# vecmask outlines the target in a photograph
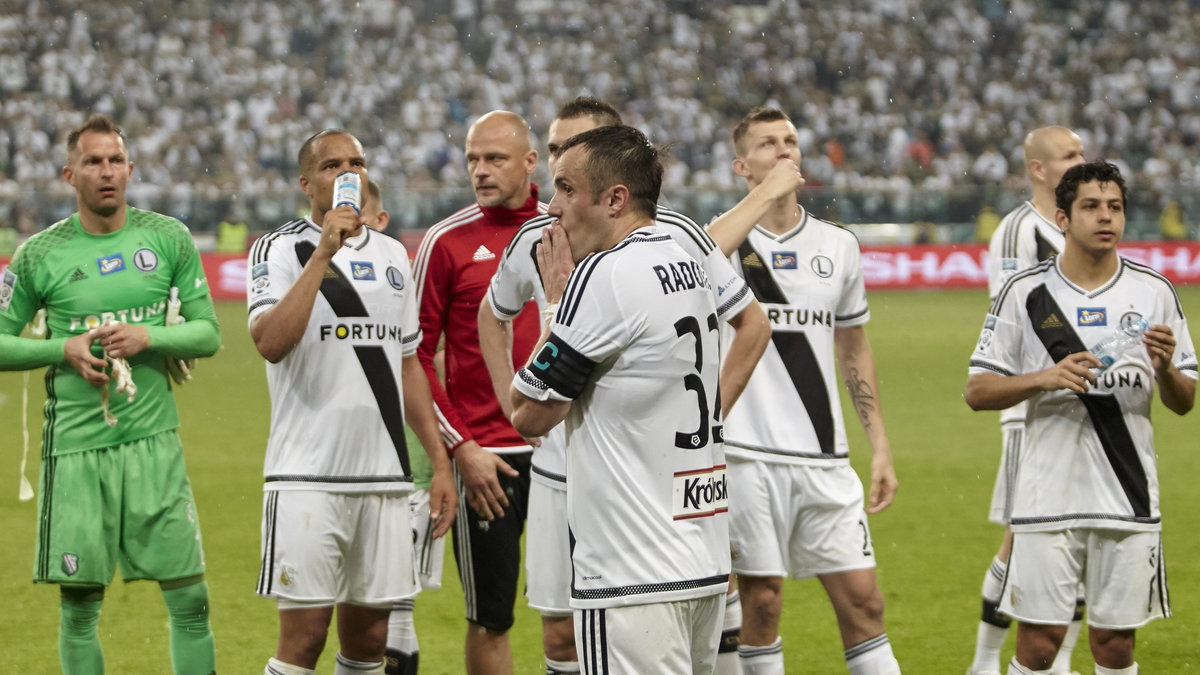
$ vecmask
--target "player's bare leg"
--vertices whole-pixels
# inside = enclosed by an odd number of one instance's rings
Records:
[[[558,673],[576,673],[580,672],[577,653],[575,645],[575,640],[573,616],[542,615],[542,636],[544,656],[547,661],[547,672]]]
[[[1016,661],[1025,668],[1032,670],[1045,670],[1051,667],[1066,632],[1068,626],[1034,624],[1022,622],[1018,624],[1016,651]]]
[[[782,675],[784,666],[781,640],[778,633],[782,604],[782,577],[755,577],[738,575],[738,586],[741,597],[742,618],[741,641],[738,651],[743,671],[746,675]]]
[[[884,602],[882,593],[878,586],[874,567],[830,574],[819,575],[819,579],[827,592],[837,617],[848,667],[852,674],[899,674],[900,670],[887,639],[883,621]]]
[[[1118,630],[1089,628],[1089,637],[1091,649],[1096,665],[1113,670],[1118,670],[1128,668],[1134,665],[1135,630]]]
[[[314,669],[325,645],[330,621],[333,615],[333,606],[309,608],[285,609],[279,610],[279,638],[275,658],[282,663],[308,669]]]
[[[466,664],[468,675],[512,675],[512,656],[507,632],[494,631],[469,621],[466,639]]]
[[[340,646],[338,657],[339,664],[335,668],[335,675],[342,673],[340,661],[349,660],[353,668],[346,669],[346,672],[363,669],[368,664],[376,664],[379,673],[383,673],[390,607],[371,607],[349,603],[342,603],[337,606],[337,621]]]

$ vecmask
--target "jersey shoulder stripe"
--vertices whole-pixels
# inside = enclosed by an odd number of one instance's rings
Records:
[[[1012,258],[1017,257],[1020,238],[1021,226],[1032,210],[1030,202],[1024,202],[1010,213],[1001,223],[999,227],[1005,231],[1001,249],[1001,257]]]
[[[1148,266],[1125,258],[1121,258],[1122,265],[1133,273],[1145,275],[1157,280],[1167,287],[1170,293],[1180,317],[1184,316],[1182,306],[1176,290],[1174,286],[1170,280],[1156,270]]]
[[[656,224],[666,227],[676,228],[687,235],[706,256],[717,247],[715,243],[703,228],[690,218],[683,214],[659,205],[655,219]]]
[[[250,264],[253,265],[266,261],[268,257],[270,248],[275,240],[285,235],[294,234],[304,229],[307,222],[303,219],[298,219],[289,222],[281,226],[275,230],[257,239],[251,248]]]
[[[556,319],[565,325],[569,326],[574,318],[579,305],[581,296],[597,267],[611,257],[615,253],[635,244],[672,241],[668,234],[651,234],[643,232],[636,232],[612,248],[590,256],[581,263],[572,274],[568,281]]]
[[[989,311],[995,315],[1000,307],[1001,307],[1006,296],[1012,287],[1021,280],[1033,276],[1046,273],[1055,266],[1055,260],[1052,258],[1040,262],[1015,274],[1007,280],[993,301]]]
[[[532,237],[535,232],[540,240],[540,230],[556,221],[554,217],[547,215],[540,215],[525,222],[518,230],[509,244],[504,251],[503,258],[508,259],[514,251],[520,250],[524,250],[524,243],[527,237]]]

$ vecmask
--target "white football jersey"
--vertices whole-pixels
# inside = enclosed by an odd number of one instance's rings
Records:
[[[989,299],[994,299],[1005,282],[1015,274],[1061,252],[1065,242],[1065,235],[1057,225],[1040,214],[1030,201],[1026,201],[1005,216],[993,234],[989,244],[988,271]],[[1025,404],[1021,403],[1000,412],[1001,424],[1020,422],[1025,420]]]
[[[1145,347],[1137,347],[1117,359],[1088,394],[1080,395],[1064,390],[1038,393],[1028,399],[1026,426],[1012,502],[1011,526],[1014,531],[1051,531],[1079,527],[1152,531],[1160,529],[1159,495],[1150,411],[1155,381],[1150,359]],[[1150,268],[1122,259],[1113,280],[1090,292],[1064,278],[1055,257],[1015,275],[1002,289],[986,319],[970,364],[969,373],[1025,374],[1051,367],[1067,355],[1085,350],[1137,318],[1172,327],[1177,341],[1173,362],[1187,376],[1196,378],[1197,359],[1180,303],[1170,282]]]
[[[546,343],[533,360],[514,377],[514,387],[530,398],[575,401],[564,423],[567,441],[568,521],[573,539],[572,608],[587,609],[683,600],[725,593],[730,567],[725,468],[718,407],[719,327],[716,308],[703,267],[662,232],[650,227],[637,230],[612,249],[587,257],[572,273]]]
[[[266,365],[272,411],[270,432],[264,468],[267,490],[302,489],[348,492],[408,491],[412,488],[403,418],[402,357],[415,354],[420,338],[416,297],[408,254],[400,242],[364,227],[363,233],[345,242],[328,267],[301,342],[280,363]],[[321,230],[308,219],[296,220],[256,240],[248,264],[249,322],[278,303],[295,282],[319,241]]]
[[[802,211],[797,227],[779,236],[756,225],[732,259],[772,323],[772,338],[726,424],[726,452],[737,457],[793,464],[826,465],[848,463],[849,450],[844,427],[834,349],[834,328],[864,325],[869,318],[858,240],[849,231]]]
[[[500,264],[490,283],[489,296],[495,317],[512,321],[530,299],[536,300],[539,310],[545,310],[546,302],[536,258],[536,246],[540,242],[543,229],[556,219],[550,216],[539,216],[524,224],[505,251]],[[667,234],[694,259],[702,264],[710,281],[719,320],[726,321],[740,313],[753,299],[744,281],[735,272],[705,230],[685,215],[659,206],[655,221],[656,227]],[[565,481],[565,441],[561,425],[550,432],[545,442],[533,454],[533,470],[540,475]]]

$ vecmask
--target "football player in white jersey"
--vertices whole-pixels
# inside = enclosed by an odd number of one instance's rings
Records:
[[[456,497],[449,461],[437,425],[427,380],[415,355],[420,333],[409,257],[400,242],[372,231],[357,208],[347,205],[332,208],[335,177],[350,170],[367,183],[366,163],[360,141],[342,130],[327,130],[310,137],[299,150],[300,185],[310,200],[313,215],[287,224],[259,239],[253,248],[248,273],[249,327],[256,347],[266,360],[273,414],[264,471],[263,561],[257,592],[278,599],[280,636],[276,652],[265,668],[266,675],[306,675],[314,672],[336,606],[340,646],[334,674],[383,673],[388,613],[394,601],[412,597],[417,590],[409,516],[412,479],[403,423],[409,421],[434,465],[430,502],[439,537],[453,521]]]
[[[1024,139],[1023,152],[1027,175],[1032,189],[1032,197],[1005,216],[990,240],[988,278],[989,298],[994,300],[1004,283],[1016,273],[1061,252],[1064,244],[1064,235],[1055,222],[1056,209],[1054,192],[1065,171],[1084,162],[1082,142],[1074,132],[1062,126],[1049,126],[1032,130]],[[1006,526],[1002,543],[985,575],[982,587],[982,611],[977,633],[974,657],[966,675],[998,675],[1000,668],[1000,652],[1012,620],[997,613],[1001,584],[1006,572],[1011,544],[1011,531],[1007,528],[1012,483],[1025,425],[1025,405],[1019,404],[1000,413],[1003,440],[1001,460],[993,492],[988,520]],[[1083,608],[1082,599],[1052,670],[1059,675],[1070,673],[1071,654],[1080,631]]]
[[[898,487],[881,412],[874,358],[863,326],[869,318],[858,243],[850,232],[813,216],[796,203],[795,190],[801,183],[796,128],[781,110],[762,107],[751,110],[734,131],[735,172],[746,179],[750,192],[739,205],[710,224],[710,235],[733,260],[766,311],[773,328],[772,342],[754,372],[738,406],[728,417],[725,438],[729,462],[731,542],[743,609],[741,660],[746,675],[774,675],[785,671],[779,627],[783,576],[820,579],[837,614],[847,667],[853,675],[891,675],[900,671],[883,626],[883,596],[878,586],[866,514],[879,512],[891,503]],[[834,363],[841,374],[873,451],[869,503],[864,513],[863,486],[850,465]]]
[[[531,606],[542,613],[544,650],[548,673],[578,672],[569,600],[571,567],[566,516],[565,437],[560,424],[543,440],[529,439],[540,447],[534,454],[526,544],[528,550],[538,552],[526,556],[527,595]],[[716,296],[719,318],[733,326],[736,335],[723,359],[720,383],[723,410],[728,412],[769,340],[770,329],[764,314],[746,286],[702,228],[684,215],[659,206],[654,223],[704,267]],[[511,321],[530,299],[537,301],[540,311],[561,301],[562,286],[543,288],[535,253],[544,229],[555,219],[548,215],[529,220],[507,248],[480,309],[479,322],[480,343],[497,395],[511,418],[511,408],[507,400],[514,369],[511,357]],[[551,123],[548,136],[550,175],[554,174],[559,149],[568,138],[596,127],[621,124],[620,116],[611,105],[593,97],[581,96],[564,105]],[[716,675],[736,675],[741,611],[737,593],[728,596]]]
[[[1056,189],[1056,222],[1066,235],[1063,253],[1011,277],[993,303],[972,358],[964,398],[973,409],[999,410],[1027,401],[1026,435],[1018,460],[1010,520],[1014,538],[999,611],[1019,621],[1016,654],[1008,669],[1009,675],[1048,673],[1074,612],[1076,590],[1082,582],[1088,607],[1089,636],[1097,675],[1133,675],[1139,672],[1134,657],[1135,630],[1154,619],[1170,615],[1162,548],[1157,472],[1150,409],[1156,383],[1164,406],[1180,415],[1193,407],[1197,376],[1195,352],[1179,301],[1170,282],[1149,268],[1118,257],[1117,247],[1125,226],[1126,190],[1118,168],[1105,162],[1092,162],[1068,169]],[[1087,346],[1144,321],[1149,324],[1140,345],[1120,355],[1106,370]]]
[[[703,267],[653,224],[663,172],[659,153],[636,128],[611,124],[584,132],[564,142],[554,175],[556,192],[548,210],[559,222],[543,233],[537,259],[548,288],[567,278],[560,306],[552,310],[533,358],[512,380],[513,425],[525,436],[541,436],[566,419],[568,520],[572,538],[572,597],[576,642],[585,673],[713,673],[729,574],[726,480],[720,429],[718,310]]]

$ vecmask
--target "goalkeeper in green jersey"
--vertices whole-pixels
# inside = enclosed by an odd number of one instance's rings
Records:
[[[169,616],[173,672],[202,675],[214,672],[214,653],[198,521],[177,432],[179,418],[168,378],[168,361],[210,356],[220,347],[219,329],[196,247],[186,227],[175,219],[127,206],[124,193],[133,168],[122,131],[108,117],[96,115],[69,134],[63,177],[76,191],[77,213],[28,239],[0,278],[0,370],[48,368],[34,581],[59,584],[61,594],[60,659],[66,675],[103,673],[103,658],[96,629],[104,593],[119,564],[124,580],[149,579],[160,582]],[[49,340],[22,339],[19,332],[41,307],[47,310]],[[165,324],[170,289],[177,288],[183,324]]]

